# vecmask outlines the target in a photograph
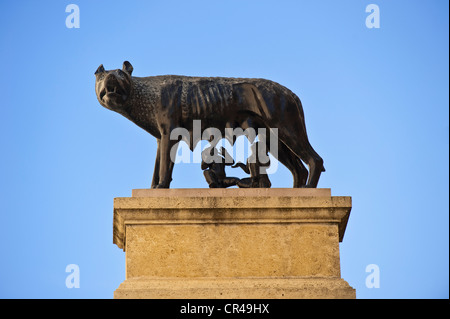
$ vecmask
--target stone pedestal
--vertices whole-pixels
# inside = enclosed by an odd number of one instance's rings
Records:
[[[168,189],[134,190],[131,198],[114,198],[114,227],[113,242],[126,252],[126,279],[114,293],[114,298],[171,298],[175,299],[210,298],[244,299],[303,298],[355,298],[355,290],[340,277],[339,243],[343,238],[351,207],[351,197],[332,197],[329,189]]]

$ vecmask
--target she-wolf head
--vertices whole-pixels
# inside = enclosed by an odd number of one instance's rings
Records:
[[[101,105],[113,111],[121,111],[126,101],[131,94],[132,84],[131,76],[133,68],[129,61],[124,61],[122,70],[119,69],[106,71],[101,64],[95,72],[96,80],[95,88],[97,97]]]

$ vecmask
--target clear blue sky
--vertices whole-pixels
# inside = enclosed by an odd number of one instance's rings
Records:
[[[302,100],[311,144],[324,159],[327,171],[321,177],[318,187],[331,188],[333,195],[353,196],[353,207],[341,250],[342,277],[356,289],[358,298],[449,298],[449,82],[448,1],[424,1],[358,0],[332,1],[78,1],[2,1],[0,5],[1,76],[0,175],[1,229],[0,298],[112,298],[113,292],[124,279],[124,253],[112,243],[113,198],[130,196],[132,189],[150,187],[156,148],[155,139],[124,118],[99,106],[94,91],[94,72],[101,63],[108,69],[121,68],[124,59],[132,62],[135,76],[171,74],[207,76],[258,77],[274,80],[290,88]],[[207,187],[198,164],[181,164],[174,169],[174,188]],[[367,29],[365,7],[371,3],[380,6],[380,29]],[[76,3],[80,9],[80,29],[66,29],[66,5]],[[80,269],[80,288],[67,289],[65,284],[67,264],[77,264]],[[365,284],[368,264],[377,264],[380,270],[380,288],[367,288]],[[280,165],[277,174],[271,178],[274,187],[292,187],[292,176]]]

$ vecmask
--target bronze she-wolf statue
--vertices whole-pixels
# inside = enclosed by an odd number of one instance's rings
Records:
[[[185,140],[192,151],[202,137],[195,137],[193,133],[194,120],[201,120],[201,130],[214,127],[224,134],[226,128],[258,129],[263,128],[268,130],[278,128],[278,152],[271,152],[278,160],[290,170],[293,176],[293,187],[317,187],[320,175],[324,168],[322,159],[315,151],[308,141],[302,105],[299,98],[287,88],[270,80],[258,79],[214,77],[196,77],[169,75],[160,76],[138,77],[132,76],[133,66],[126,60],[122,69],[106,71],[101,64],[95,73],[96,79],[95,87],[98,100],[101,105],[122,115],[152,135],[157,138],[157,152],[151,188],[170,188],[174,163],[171,159],[171,150],[179,141],[170,139],[171,131],[177,128],[185,128],[190,134],[189,140]],[[308,172],[303,162],[309,166]],[[267,148],[270,153],[270,146],[267,142]]]

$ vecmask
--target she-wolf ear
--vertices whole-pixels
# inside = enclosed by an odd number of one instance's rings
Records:
[[[123,68],[122,70],[126,72],[130,75],[131,75],[133,71],[133,67],[130,62],[126,61],[125,60],[123,64]]]
[[[94,74],[95,74],[95,75],[100,73],[105,72],[105,70],[103,66],[103,64],[101,64],[98,68]]]

